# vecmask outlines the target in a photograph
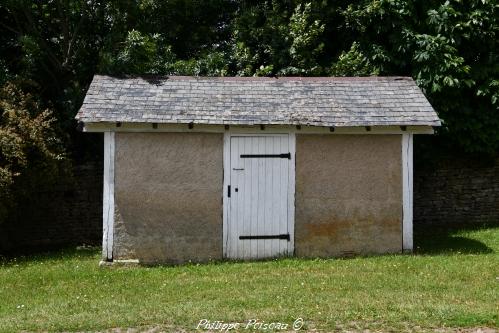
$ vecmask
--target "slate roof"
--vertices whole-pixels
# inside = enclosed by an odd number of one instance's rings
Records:
[[[440,126],[440,121],[436,113],[412,78],[404,77],[376,77],[346,78],[324,77],[320,78],[286,77],[279,78],[233,77],[183,77],[179,76],[159,77],[115,77],[96,75],[93,80],[76,118],[84,122],[118,122],[224,124],[247,125],[272,124],[291,125],[336,126],[417,125]]]

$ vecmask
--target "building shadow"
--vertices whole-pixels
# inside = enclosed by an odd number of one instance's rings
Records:
[[[484,226],[480,227],[475,227],[471,228],[467,227],[448,229],[415,230],[414,237],[414,254],[486,254],[493,253],[494,250],[481,241],[464,236],[459,232],[464,231],[474,231],[493,228],[497,228],[499,226]]]
[[[80,246],[76,247],[72,246],[70,247],[60,248],[56,248],[44,251],[33,253],[17,252],[11,252],[0,255],[0,266],[8,266],[29,264],[33,262],[40,263],[51,261],[68,260],[78,258],[82,259],[95,257],[101,251],[99,247],[93,246]]]

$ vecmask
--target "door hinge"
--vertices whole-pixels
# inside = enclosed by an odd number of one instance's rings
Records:
[[[283,239],[289,241],[290,241],[290,235],[288,234],[281,234],[277,235],[263,235],[245,236],[239,236],[239,239],[242,240],[261,239]]]
[[[281,154],[244,154],[240,155],[240,158],[282,158],[291,159],[291,154],[289,153],[285,153]]]
[[[232,186],[228,185],[227,193],[229,198],[231,197],[231,187]]]

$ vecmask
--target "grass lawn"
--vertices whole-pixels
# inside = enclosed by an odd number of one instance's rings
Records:
[[[336,330],[369,328],[375,330],[423,330],[450,327],[499,327],[499,227],[417,238],[417,254],[321,260],[285,259],[263,262],[233,263],[218,263],[172,267],[98,268],[99,250],[72,250],[0,261],[0,332],[13,332],[21,330],[38,331],[54,331],[99,330],[120,327],[158,327],[168,330],[183,329],[194,330],[201,319],[230,322],[246,322],[251,319],[291,324],[299,316],[305,320],[304,329]]]

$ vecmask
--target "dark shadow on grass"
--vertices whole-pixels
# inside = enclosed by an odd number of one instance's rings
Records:
[[[418,229],[415,230],[414,249],[414,253],[418,255],[460,254],[487,254],[494,253],[493,249],[489,247],[483,242],[456,234],[460,231],[480,230],[493,228],[497,229],[499,226],[495,224],[469,228],[441,229],[436,228]],[[43,262],[57,260],[69,260],[78,258],[82,259],[98,257],[100,251],[100,247],[77,247],[73,246],[57,250],[46,251],[35,254],[18,254],[0,255],[0,266],[6,266],[36,262]],[[249,261],[241,260],[215,260],[202,264],[217,265],[224,265],[228,263],[240,264],[243,263],[254,264],[291,259],[296,257],[281,257]],[[184,266],[197,266],[197,263],[171,264],[164,264],[144,265],[145,266],[173,267]],[[339,257],[334,258],[315,258],[297,258],[295,259],[311,261],[319,260],[319,261],[332,259],[337,260],[343,259],[347,260],[352,257]],[[353,258],[380,256],[378,255],[357,255]]]
[[[479,241],[465,237],[444,235],[437,238],[434,234],[432,239],[425,239],[421,240],[416,243],[415,253],[420,254],[446,254],[453,253],[476,254],[483,254],[495,252],[483,243]]]
[[[46,251],[34,254],[14,254],[0,255],[0,266],[6,266],[19,264],[23,264],[33,262],[42,262],[54,260],[66,260],[75,258],[79,258],[83,259],[93,257],[101,250],[97,247],[68,247],[62,249]]]
[[[469,228],[442,229],[434,228],[430,230],[415,230],[414,247],[414,252],[417,254],[451,254],[455,253],[466,254],[485,254],[492,253],[495,251],[482,242],[474,239],[456,235],[460,231],[480,230],[499,227],[496,225],[485,225],[477,227]]]

